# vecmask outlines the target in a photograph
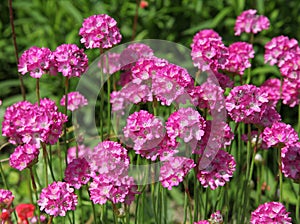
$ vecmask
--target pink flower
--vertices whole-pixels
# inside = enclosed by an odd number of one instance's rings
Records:
[[[285,209],[284,205],[279,202],[266,202],[268,203],[261,204],[256,210],[251,213],[251,217],[250,222],[252,224],[273,224],[277,223],[292,224],[291,219],[288,215],[289,215],[289,212],[286,212],[286,207]]]
[[[220,149],[214,158],[211,162],[205,169],[199,170],[197,172],[197,177],[203,187],[207,188],[208,186],[213,190],[214,190],[219,186],[224,186],[226,182],[229,182],[229,178],[232,177],[235,170],[236,164],[234,157],[225,151],[221,150]]]
[[[171,158],[163,163],[160,169],[159,181],[160,181],[163,187],[168,188],[168,190],[171,190],[173,186],[178,186],[180,182],[182,182],[184,178],[191,169],[196,166],[193,161],[194,160],[184,157],[171,157]]]
[[[127,173],[129,166],[129,157],[127,154],[127,150],[123,147],[119,143],[111,141],[103,141],[94,147],[93,151],[87,152],[85,157],[89,163],[91,168],[92,174],[92,178],[98,174],[106,174],[112,177],[116,177],[121,176]]]
[[[113,177],[110,175],[101,174],[94,177],[92,182],[89,187],[90,194],[90,198],[94,204],[105,204],[108,200],[115,204],[118,203],[124,203],[128,205],[135,199],[135,195],[139,193],[136,185],[133,178],[128,176]]]
[[[262,133],[262,137],[264,142],[266,142],[266,143],[269,148],[272,147],[280,147],[285,146],[292,145],[299,140],[297,132],[293,129],[291,125],[283,123],[284,122],[274,122],[272,126],[270,127],[266,127]]]
[[[105,14],[101,14],[99,15],[93,15],[85,19],[84,20],[80,29],[79,33],[82,37],[80,41],[84,44],[86,48],[109,48],[116,44],[120,42],[122,37],[117,26],[117,23],[114,19],[109,16]]]
[[[212,38],[220,40],[222,40],[222,38],[217,32],[212,29],[205,29],[201,30],[197,33],[194,35],[193,39],[193,43],[196,43],[199,39]]]
[[[209,221],[214,224],[223,224],[223,217],[221,213],[219,212],[221,211],[216,211],[216,212],[211,214]]]
[[[277,64],[280,68],[284,62],[290,57],[290,53],[293,52],[299,52],[298,41],[294,39],[289,39],[288,37],[281,35],[282,36],[275,37],[265,45],[265,50],[264,59],[265,63],[270,63],[270,65],[274,65]]]
[[[69,94],[68,92],[68,96],[67,101],[68,99],[67,106],[68,104],[67,108],[68,110],[73,111],[79,109],[81,107],[85,107],[83,106],[88,105],[88,101],[87,100],[83,95],[78,92],[70,92]],[[61,100],[60,103],[60,105],[65,106],[65,98],[66,96],[64,95]]]
[[[10,166],[21,171],[26,168],[31,166],[36,163],[38,159],[39,151],[36,147],[35,145],[25,144],[24,145],[20,145],[16,147],[15,151],[11,154],[9,160]]]
[[[52,53],[50,49],[42,47],[43,48],[41,48],[34,46],[23,52],[19,60],[18,67],[18,71],[23,75],[29,72],[30,72],[30,76],[34,78],[41,78],[42,75],[48,73],[50,68],[51,60],[51,55]]]
[[[201,220],[199,221],[193,223],[195,224],[210,224],[210,222],[206,220]]]
[[[65,176],[64,180],[72,186],[77,189],[80,189],[82,185],[84,185],[88,183],[90,179],[90,166],[88,162],[87,162],[85,158],[75,158],[72,162],[68,164],[66,169],[65,172]]]
[[[264,127],[271,127],[274,122],[278,122],[281,121],[281,115],[276,111],[275,107],[271,106],[272,107],[267,107],[263,114],[259,123],[261,125]]]
[[[148,112],[143,110],[141,110],[130,115],[127,119],[126,125],[123,129],[125,140],[127,145],[133,145],[133,149],[135,150],[137,154],[141,154],[139,152],[147,149],[150,149],[158,145],[164,137],[165,133],[163,125],[161,120]]]
[[[283,81],[282,90],[282,94],[283,104],[287,105],[290,107],[294,107],[299,104],[300,98],[300,82],[299,80],[295,81],[291,81],[287,79],[284,79]]]
[[[62,75],[68,78],[75,77],[79,77],[87,70],[88,66],[88,60],[87,56],[84,52],[83,49],[79,49],[75,44],[61,44],[63,45],[58,46],[54,52],[53,51],[52,59],[54,64],[57,69],[57,71],[62,73]]]
[[[268,94],[268,98],[267,96],[269,102],[272,106],[276,106],[278,101],[280,100],[280,89],[281,83],[279,79],[275,78],[271,78],[269,79],[268,79],[261,85],[260,89]]]
[[[14,199],[14,196],[11,191],[4,189],[0,189],[0,209],[7,208],[9,208],[12,203]]]
[[[227,71],[241,75],[243,75],[246,68],[250,68],[251,67],[251,63],[249,61],[250,58],[254,58],[254,50],[252,45],[248,43],[244,42],[236,42],[232,44],[228,47],[229,52],[228,63],[226,64],[225,69]]]
[[[67,157],[68,165],[73,160],[77,158],[82,158],[86,155],[88,154],[91,149],[90,148],[85,146],[86,145],[78,145],[78,147],[74,146],[75,147],[70,147],[67,152]],[[76,152],[78,149],[78,156],[76,156]]]
[[[65,216],[67,211],[71,210],[75,210],[77,203],[78,203],[77,196],[74,192],[74,189],[70,187],[71,186],[67,183],[58,181],[59,182],[54,182],[47,187],[42,189],[39,200],[37,202],[40,207],[41,212],[42,211],[44,210],[48,215],[55,216]]]
[[[259,123],[263,114],[268,106],[267,93],[263,92],[260,88],[253,85],[247,85],[237,86],[232,89],[226,99],[226,108],[231,118],[236,122],[254,123]]]
[[[181,108],[177,111],[176,111],[170,115],[166,123],[166,128],[168,137],[170,138],[170,145],[175,146],[177,141],[178,137],[186,143],[195,143],[200,140],[204,134],[205,122],[204,118],[199,114],[199,112],[191,108]]]
[[[257,34],[257,33],[263,31],[261,30],[266,30],[269,28],[270,24],[269,20],[267,17],[260,15],[256,15],[257,10],[250,9],[241,13],[237,18],[234,29],[235,33],[236,36],[240,36],[242,32]]]
[[[228,76],[223,74],[216,71],[213,72],[214,76],[212,76],[212,75],[207,78],[207,82],[211,83],[216,85],[219,84],[221,88],[225,90],[227,88],[232,88],[234,87],[234,83]]]
[[[291,145],[285,146],[285,147],[281,149],[281,155],[282,169],[282,173],[287,177],[293,179],[297,182],[299,182],[300,180],[300,142],[298,142]]]

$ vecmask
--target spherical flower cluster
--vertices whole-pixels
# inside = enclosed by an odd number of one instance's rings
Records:
[[[49,72],[51,61],[51,55],[52,53],[50,49],[42,47],[43,48],[41,48],[34,46],[23,52],[19,60],[18,67],[18,71],[23,75],[29,72],[30,72],[30,76],[34,78],[41,78],[42,75]]]
[[[281,116],[276,110],[274,106],[270,106],[272,107],[267,107],[261,118],[259,125],[261,125],[263,127],[271,127],[274,122],[278,122],[281,121]]]
[[[28,219],[33,217],[34,215],[35,206],[32,204],[18,204],[15,209],[18,216],[18,223],[29,223],[28,220]]]
[[[247,85],[237,86],[232,89],[226,99],[226,108],[231,118],[236,122],[255,123],[259,123],[263,114],[268,106],[268,101],[267,97],[268,97],[267,93],[262,92],[260,88],[253,85]]]
[[[79,33],[82,37],[80,41],[84,44],[86,48],[109,48],[116,44],[120,42],[122,37],[117,26],[117,22],[112,18],[109,16],[105,14],[102,14],[98,15],[93,15],[85,19],[80,29]]]
[[[64,180],[72,186],[77,189],[80,189],[82,185],[84,185],[88,183],[90,179],[90,166],[88,162],[87,162],[85,158],[75,158],[72,162],[68,164],[66,169],[65,172],[65,176]]]
[[[91,183],[89,188],[90,194],[90,198],[94,204],[105,204],[108,200],[115,204],[118,203],[124,203],[128,205],[135,199],[135,195],[139,193],[132,177],[126,176],[117,177],[113,177],[110,175],[101,174],[93,178],[93,182]]]
[[[39,153],[39,149],[34,146],[36,145],[25,144],[24,145],[20,145],[16,147],[15,151],[11,154],[9,160],[10,166],[21,171],[26,168],[31,166],[37,162]]]
[[[202,109],[208,109],[211,111],[216,111],[220,112],[225,106],[224,97],[224,91],[221,87],[209,82],[205,82],[199,86],[196,86],[189,89],[188,92],[192,98],[192,102],[193,101],[195,106],[197,106]]]
[[[234,83],[228,76],[223,74],[216,71],[214,71],[213,76],[211,75],[207,78],[207,82],[211,83],[216,85],[219,84],[221,88],[225,90],[227,88],[232,88],[234,87]]]
[[[298,41],[294,39],[290,39],[287,37],[282,35],[277,37],[272,38],[272,40],[265,44],[265,50],[264,59],[265,63],[270,63],[268,64],[273,65],[277,64],[280,68],[281,67],[285,60],[289,58],[291,54],[291,53],[299,51],[298,42]]]
[[[294,53],[293,52],[289,52],[289,56],[285,58],[280,67],[280,71],[283,77],[284,77],[292,81],[296,81],[300,80],[300,50],[299,48],[298,52]]]
[[[117,177],[126,174],[128,170],[129,166],[129,158],[127,154],[127,150],[118,143],[113,141],[103,141],[94,147],[93,151],[87,153],[85,157],[89,163],[91,168],[92,174],[92,178],[98,174],[107,174],[113,177]]]
[[[88,105],[88,101],[87,100],[83,95],[78,92],[69,92],[71,93],[68,93],[67,101],[68,99],[67,105],[67,109],[71,111],[73,111],[79,109],[81,107],[85,107],[83,106]],[[65,100],[66,96],[64,95],[61,100],[60,103],[60,105],[65,106]]]
[[[67,116],[59,112],[55,102],[49,99],[45,98],[40,100],[40,107],[37,103],[33,105],[29,102],[25,101],[19,102],[7,108],[5,112],[4,119],[2,126],[2,135],[9,137],[9,141],[13,144],[30,144],[34,145],[38,148],[40,148],[40,141],[49,144],[55,144],[62,132],[63,125],[67,120]]]
[[[132,145],[137,154],[140,154],[140,151],[147,149],[150,149],[159,144],[165,135],[164,127],[161,120],[148,112],[143,110],[141,110],[130,115],[127,119],[127,124],[123,129],[125,140],[127,144]]]
[[[241,35],[242,32],[257,34],[257,33],[263,31],[261,30],[266,30],[269,28],[270,24],[269,20],[267,17],[260,15],[256,15],[257,10],[250,9],[241,13],[237,18],[234,29],[235,33],[236,37],[237,36]]]
[[[266,202],[268,203],[261,204],[256,210],[251,213],[251,217],[250,222],[252,224],[259,224],[266,223],[264,224],[271,223],[277,223],[292,224],[291,219],[288,215],[289,215],[289,212],[287,212],[285,206],[279,202]]]
[[[57,71],[62,73],[62,75],[68,78],[75,77],[79,77],[87,70],[88,66],[88,60],[87,56],[84,52],[83,49],[79,49],[75,44],[61,44],[63,45],[58,46],[54,52],[53,51],[52,59],[54,64],[57,69]]]
[[[71,186],[67,183],[58,181],[59,182],[54,182],[49,185],[46,188],[42,189],[39,200],[37,202],[40,207],[41,212],[42,211],[44,210],[48,215],[55,216],[65,216],[67,211],[71,210],[75,210],[77,203],[78,203],[77,196],[74,192],[74,189],[70,187]]]
[[[289,145],[281,149],[281,153],[282,171],[283,173],[286,177],[294,179],[297,183],[298,182],[300,181],[300,142],[298,142],[291,145]]]
[[[168,119],[166,123],[166,126],[167,134],[170,139],[170,145],[175,146],[176,144],[176,140],[178,137],[184,141],[185,143],[197,141],[201,140],[202,136],[204,135],[205,121],[203,117],[199,114],[199,112],[191,108],[180,108],[180,109],[171,114]]]
[[[197,177],[203,187],[207,188],[208,186],[213,190],[214,190],[219,186],[224,186],[226,182],[229,182],[229,178],[232,177],[235,170],[236,164],[234,157],[225,151],[221,150],[219,150],[215,157],[211,162],[205,169],[199,170],[198,169],[197,176]]]
[[[300,99],[300,80],[295,81],[291,81],[287,79],[284,79],[282,86],[282,96],[283,104],[285,104],[289,106],[290,107],[294,107],[297,105],[299,105]]]
[[[217,211],[216,212],[211,214],[210,219],[209,218],[210,223],[217,224],[223,224],[223,217],[219,210]]]
[[[235,42],[228,47],[229,54],[228,58],[228,62],[225,67],[225,70],[241,75],[243,75],[246,68],[247,68],[251,67],[251,63],[249,61],[250,58],[254,58],[254,50],[252,45],[248,43],[244,42]]]
[[[199,39],[212,38],[220,40],[222,40],[222,38],[217,32],[212,29],[205,29],[201,30],[197,33],[194,35],[193,40],[193,44],[197,42]]]
[[[262,137],[264,142],[266,143],[269,148],[272,147],[280,147],[285,146],[292,145],[299,140],[297,132],[295,131],[291,125],[283,123],[284,122],[274,122],[272,126],[270,127],[266,127],[262,133]]]
[[[0,189],[0,209],[9,207],[14,199],[14,196],[11,191],[4,189]]]
[[[201,35],[197,35],[198,39],[197,40],[196,35],[193,39],[193,43],[191,45],[192,50],[191,54],[194,66],[198,68],[199,70],[204,71],[211,69],[216,72],[219,69],[225,69],[225,67],[228,62],[228,57],[229,55],[228,48],[225,46],[220,38],[212,38],[210,37],[206,38],[202,38]]]
[[[171,190],[173,186],[178,186],[180,182],[182,182],[187,173],[194,167],[197,165],[192,161],[194,160],[184,157],[171,157],[171,158],[163,163],[160,169],[160,171],[159,180],[164,188],[168,188],[168,190]]]
[[[268,94],[268,98],[269,104],[273,105],[271,106],[276,106],[277,103],[280,99],[280,89],[281,83],[279,79],[275,78],[270,78],[272,79],[267,79],[260,87],[260,89]]]

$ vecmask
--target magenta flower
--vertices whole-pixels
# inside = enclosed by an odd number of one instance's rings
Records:
[[[253,85],[247,85],[237,86],[232,89],[226,99],[226,108],[231,118],[236,122],[254,123],[259,123],[263,114],[268,106],[268,101],[267,97],[268,97],[267,93],[263,92],[260,88]]]
[[[283,77],[288,79],[292,81],[298,81],[300,78],[300,48],[297,48],[297,52],[290,51],[286,57],[285,57],[280,66],[280,71]]]
[[[204,118],[199,114],[199,112],[191,108],[181,108],[177,111],[176,111],[170,115],[166,123],[166,126],[167,134],[170,139],[170,145],[174,146],[178,143],[176,143],[178,137],[184,141],[185,143],[192,142],[196,142],[200,140],[204,134],[205,122]]]
[[[291,125],[283,123],[284,122],[274,122],[272,126],[270,127],[266,127],[262,133],[262,137],[264,142],[267,144],[268,148],[273,147],[280,147],[292,145],[299,140],[297,132],[295,131]]]
[[[86,48],[109,48],[119,43],[120,42],[122,37],[117,26],[117,22],[112,18],[109,16],[105,14],[101,14],[99,15],[93,15],[85,19],[84,20],[80,29],[79,33],[82,37],[80,41],[84,44]]]
[[[10,207],[10,206],[12,203],[14,199],[14,196],[11,191],[4,189],[0,189],[0,209],[6,208]]]
[[[168,190],[171,190],[173,186],[178,186],[180,182],[182,182],[184,178],[191,169],[197,165],[195,164],[194,164],[193,160],[185,157],[171,157],[171,158],[163,163],[160,169],[160,171],[159,180],[164,188],[168,188]]]
[[[78,92],[71,92],[67,94],[69,95],[68,96],[67,101],[68,99],[67,106],[68,104],[67,108],[68,110],[73,111],[85,106],[88,105],[88,101],[87,100],[83,95]],[[65,98],[66,96],[64,95],[61,100],[60,103],[60,105],[65,106]]]
[[[281,149],[281,155],[282,169],[282,173],[287,177],[293,179],[297,182],[299,182],[300,180],[300,142],[298,142],[291,145],[289,145]]]
[[[209,221],[214,224],[223,224],[223,217],[221,213],[219,212],[221,211],[216,211],[216,212],[211,214]]]
[[[48,73],[50,68],[51,60],[51,55],[52,53],[50,49],[42,47],[43,48],[41,48],[34,46],[23,52],[19,60],[18,67],[18,71],[23,75],[29,72],[30,72],[30,76],[34,78],[41,78],[42,75]]]
[[[267,108],[264,112],[259,123],[261,125],[264,127],[271,127],[273,123],[281,121],[281,115],[276,111],[275,107],[271,106],[272,107],[267,107]]]
[[[87,56],[84,52],[83,49],[79,49],[77,45],[73,44],[63,44],[59,46],[58,46],[52,55],[53,59],[52,59],[54,64],[57,69],[57,71],[62,73],[62,75],[68,78],[75,77],[79,77],[87,70],[88,66],[88,60]]]
[[[207,188],[208,186],[213,190],[214,190],[219,186],[224,186],[226,182],[229,182],[230,177],[232,177],[235,170],[236,164],[234,157],[225,151],[221,150],[219,150],[215,157],[211,162],[205,169],[199,170],[198,169],[197,177],[203,187]]]
[[[87,152],[85,157],[89,163],[91,168],[92,174],[92,178],[98,174],[107,174],[113,177],[121,176],[128,172],[129,164],[129,158],[127,154],[127,150],[123,147],[119,143],[111,141],[103,141],[94,147],[93,151]]]
[[[212,29],[205,29],[201,30],[197,33],[194,35],[193,39],[193,43],[196,43],[199,39],[212,38],[220,40],[222,40],[222,38],[217,32]]]
[[[265,44],[265,50],[264,59],[265,63],[270,63],[268,64],[273,65],[277,64],[280,68],[285,61],[285,60],[289,58],[291,52],[299,52],[298,41],[294,39],[290,39],[287,37],[282,35],[277,37],[272,38],[272,40]]]
[[[234,29],[235,33],[236,36],[240,36],[242,32],[257,34],[257,33],[263,31],[261,30],[266,30],[269,28],[270,24],[269,20],[267,17],[260,15],[256,15],[256,13],[257,11],[253,9],[249,9],[241,13],[237,18]]]
[[[292,224],[291,219],[288,215],[289,215],[289,212],[287,212],[285,206],[279,202],[266,202],[268,203],[261,204],[256,210],[251,213],[251,217],[250,222],[252,224],[266,224],[277,223]]]
[[[280,100],[280,88],[281,84],[279,79],[275,78],[271,78],[269,79],[268,79],[261,85],[260,89],[268,94],[268,98],[267,96],[269,102],[272,106],[276,106],[278,101]]]
[[[90,148],[85,146],[86,145],[79,145],[76,147],[77,146],[71,147],[69,148],[67,152],[67,157],[68,165],[73,160],[77,158],[82,158],[89,153],[91,149]],[[78,151],[76,154],[77,149]],[[75,155],[78,154],[77,156]]]
[[[289,106],[290,107],[294,107],[297,105],[299,105],[300,99],[300,82],[299,80],[295,81],[291,81],[287,79],[284,79],[282,87],[282,94],[283,104],[285,104]]]
[[[68,164],[66,169],[65,172],[65,176],[64,180],[72,186],[77,189],[80,189],[82,185],[84,185],[88,183],[90,179],[90,166],[88,162],[87,162],[85,158],[77,158],[73,160],[72,161],[72,162]]]
[[[235,73],[241,75],[243,75],[245,70],[246,69],[251,67],[251,64],[249,60],[250,58],[254,58],[254,50],[252,45],[248,43],[244,42],[236,42],[232,44],[228,47],[229,52],[228,63],[226,64],[225,69],[226,70],[230,72]]]
[[[7,108],[4,115],[4,120],[2,124],[2,135],[8,137],[10,142],[13,144],[30,144],[34,145],[38,148],[40,148],[40,142],[44,142],[47,144],[55,144],[62,133],[63,125],[67,120],[67,116],[59,112],[55,102],[49,99],[45,98],[40,100],[40,106],[36,103],[37,104],[32,104],[26,101],[19,102]]]
[[[16,147],[15,151],[11,154],[9,160],[10,166],[21,171],[26,168],[29,167],[30,167],[37,162],[39,153],[39,150],[35,145],[25,144],[24,145],[20,145]]]
[[[161,120],[148,112],[143,110],[141,110],[130,115],[127,119],[127,124],[123,129],[125,140],[127,144],[132,145],[137,154],[140,154],[140,151],[147,149],[150,149],[158,145],[164,137],[165,135],[164,127]]]
[[[201,220],[199,221],[193,223],[195,224],[210,224],[210,222],[206,220]]]
[[[54,182],[47,187],[42,189],[39,200],[37,202],[40,207],[40,210],[43,211],[49,215],[54,216],[65,216],[67,211],[71,210],[75,210],[77,203],[78,203],[77,196],[74,192],[74,189],[70,187],[71,186],[67,183],[58,181],[59,182]]]
[[[227,88],[232,88],[234,87],[234,83],[228,76],[223,74],[216,71],[213,72],[214,76],[210,76],[207,78],[207,82],[217,85],[216,84],[219,84],[221,88],[225,90]],[[219,82],[217,83],[216,83],[216,79]]]
[[[108,200],[115,204],[118,203],[124,203],[128,205],[135,199],[135,195],[139,193],[136,185],[133,178],[128,176],[113,177],[110,175],[101,174],[94,177],[92,182],[89,187],[90,194],[90,198],[94,204],[105,204]]]

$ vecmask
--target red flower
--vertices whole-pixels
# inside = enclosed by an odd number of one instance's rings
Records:
[[[148,3],[149,2],[145,1],[142,0],[140,3],[140,8],[144,8],[148,7]]]
[[[33,217],[34,215],[35,206],[32,204],[18,204],[20,205],[16,206],[16,211],[19,218],[19,222],[17,223],[24,223],[29,224],[28,219],[29,218]],[[23,222],[24,221],[26,222]]]

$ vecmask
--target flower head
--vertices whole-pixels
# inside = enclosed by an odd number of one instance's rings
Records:
[[[291,81],[285,78],[282,85],[282,96],[283,104],[287,105],[290,107],[294,107],[297,105],[299,105],[300,99],[300,80],[295,81]]]
[[[117,22],[112,18],[109,16],[105,14],[100,14],[98,15],[93,15],[85,19],[84,20],[80,29],[79,33],[82,37],[80,41],[84,44],[86,48],[109,48],[116,44],[120,42],[122,37],[117,26]]]
[[[47,187],[43,189],[42,189],[39,200],[37,202],[40,207],[41,212],[42,211],[44,210],[48,215],[55,216],[65,216],[67,211],[71,210],[75,210],[76,206],[78,202],[77,196],[74,192],[74,189],[70,187],[69,183],[57,181],[59,182],[54,182]]]
[[[222,224],[223,222],[223,217],[219,210],[217,211],[216,212],[211,214],[210,219],[209,218],[210,223],[215,224]]]
[[[15,209],[16,209],[16,210],[20,223],[24,223],[22,222],[25,221],[25,223],[29,223],[28,220],[28,218],[32,218],[34,215],[35,206],[32,204],[18,204]]]
[[[29,72],[30,72],[30,76],[34,78],[41,78],[42,75],[48,73],[50,68],[51,60],[51,55],[52,53],[50,49],[42,47],[43,48],[41,48],[34,46],[23,52],[19,60],[18,67],[18,71],[23,75]]]
[[[269,28],[270,24],[269,19],[266,17],[262,15],[256,15],[257,10],[250,9],[241,13],[237,18],[234,29],[235,33],[236,37],[237,36],[241,35],[242,32],[257,34],[257,33],[263,31],[261,30],[266,30]]]
[[[11,191],[4,189],[0,189],[0,209],[7,208],[9,208],[12,203],[14,199],[14,196]]]
[[[11,154],[9,160],[10,166],[21,171],[26,168],[31,166],[37,162],[38,157],[39,153],[39,149],[34,145],[26,144],[22,145],[20,145],[16,147],[15,151]]]
[[[285,147],[281,149],[281,154],[282,170],[283,174],[287,177],[293,179],[297,182],[299,182],[300,180],[300,142],[298,142],[291,145],[285,146]]]
[[[279,202],[266,202],[268,203],[261,204],[256,210],[251,213],[251,217],[250,222],[252,224],[259,224],[266,223],[264,224],[271,223],[277,223],[292,224],[291,219],[288,215],[290,215],[289,214],[284,206],[284,205]]]
[[[270,78],[272,79],[268,79],[261,85],[260,89],[268,94],[268,98],[267,96],[269,102],[272,106],[276,106],[277,103],[280,99],[280,89],[281,83],[279,79],[275,78]]]
[[[87,70],[88,66],[88,60],[87,56],[83,51],[83,49],[79,49],[77,45],[73,44],[63,44],[59,46],[58,46],[54,52],[53,51],[52,59],[54,64],[57,69],[57,71],[62,73],[62,75],[68,78],[75,77],[79,77]]]
[[[83,106],[88,105],[88,101],[87,100],[83,95],[78,92],[69,92],[71,93],[68,93],[67,101],[68,99],[67,105],[67,109],[71,111],[77,110],[78,109]],[[64,95],[61,100],[60,103],[60,105],[65,106],[65,100],[66,96]]]

